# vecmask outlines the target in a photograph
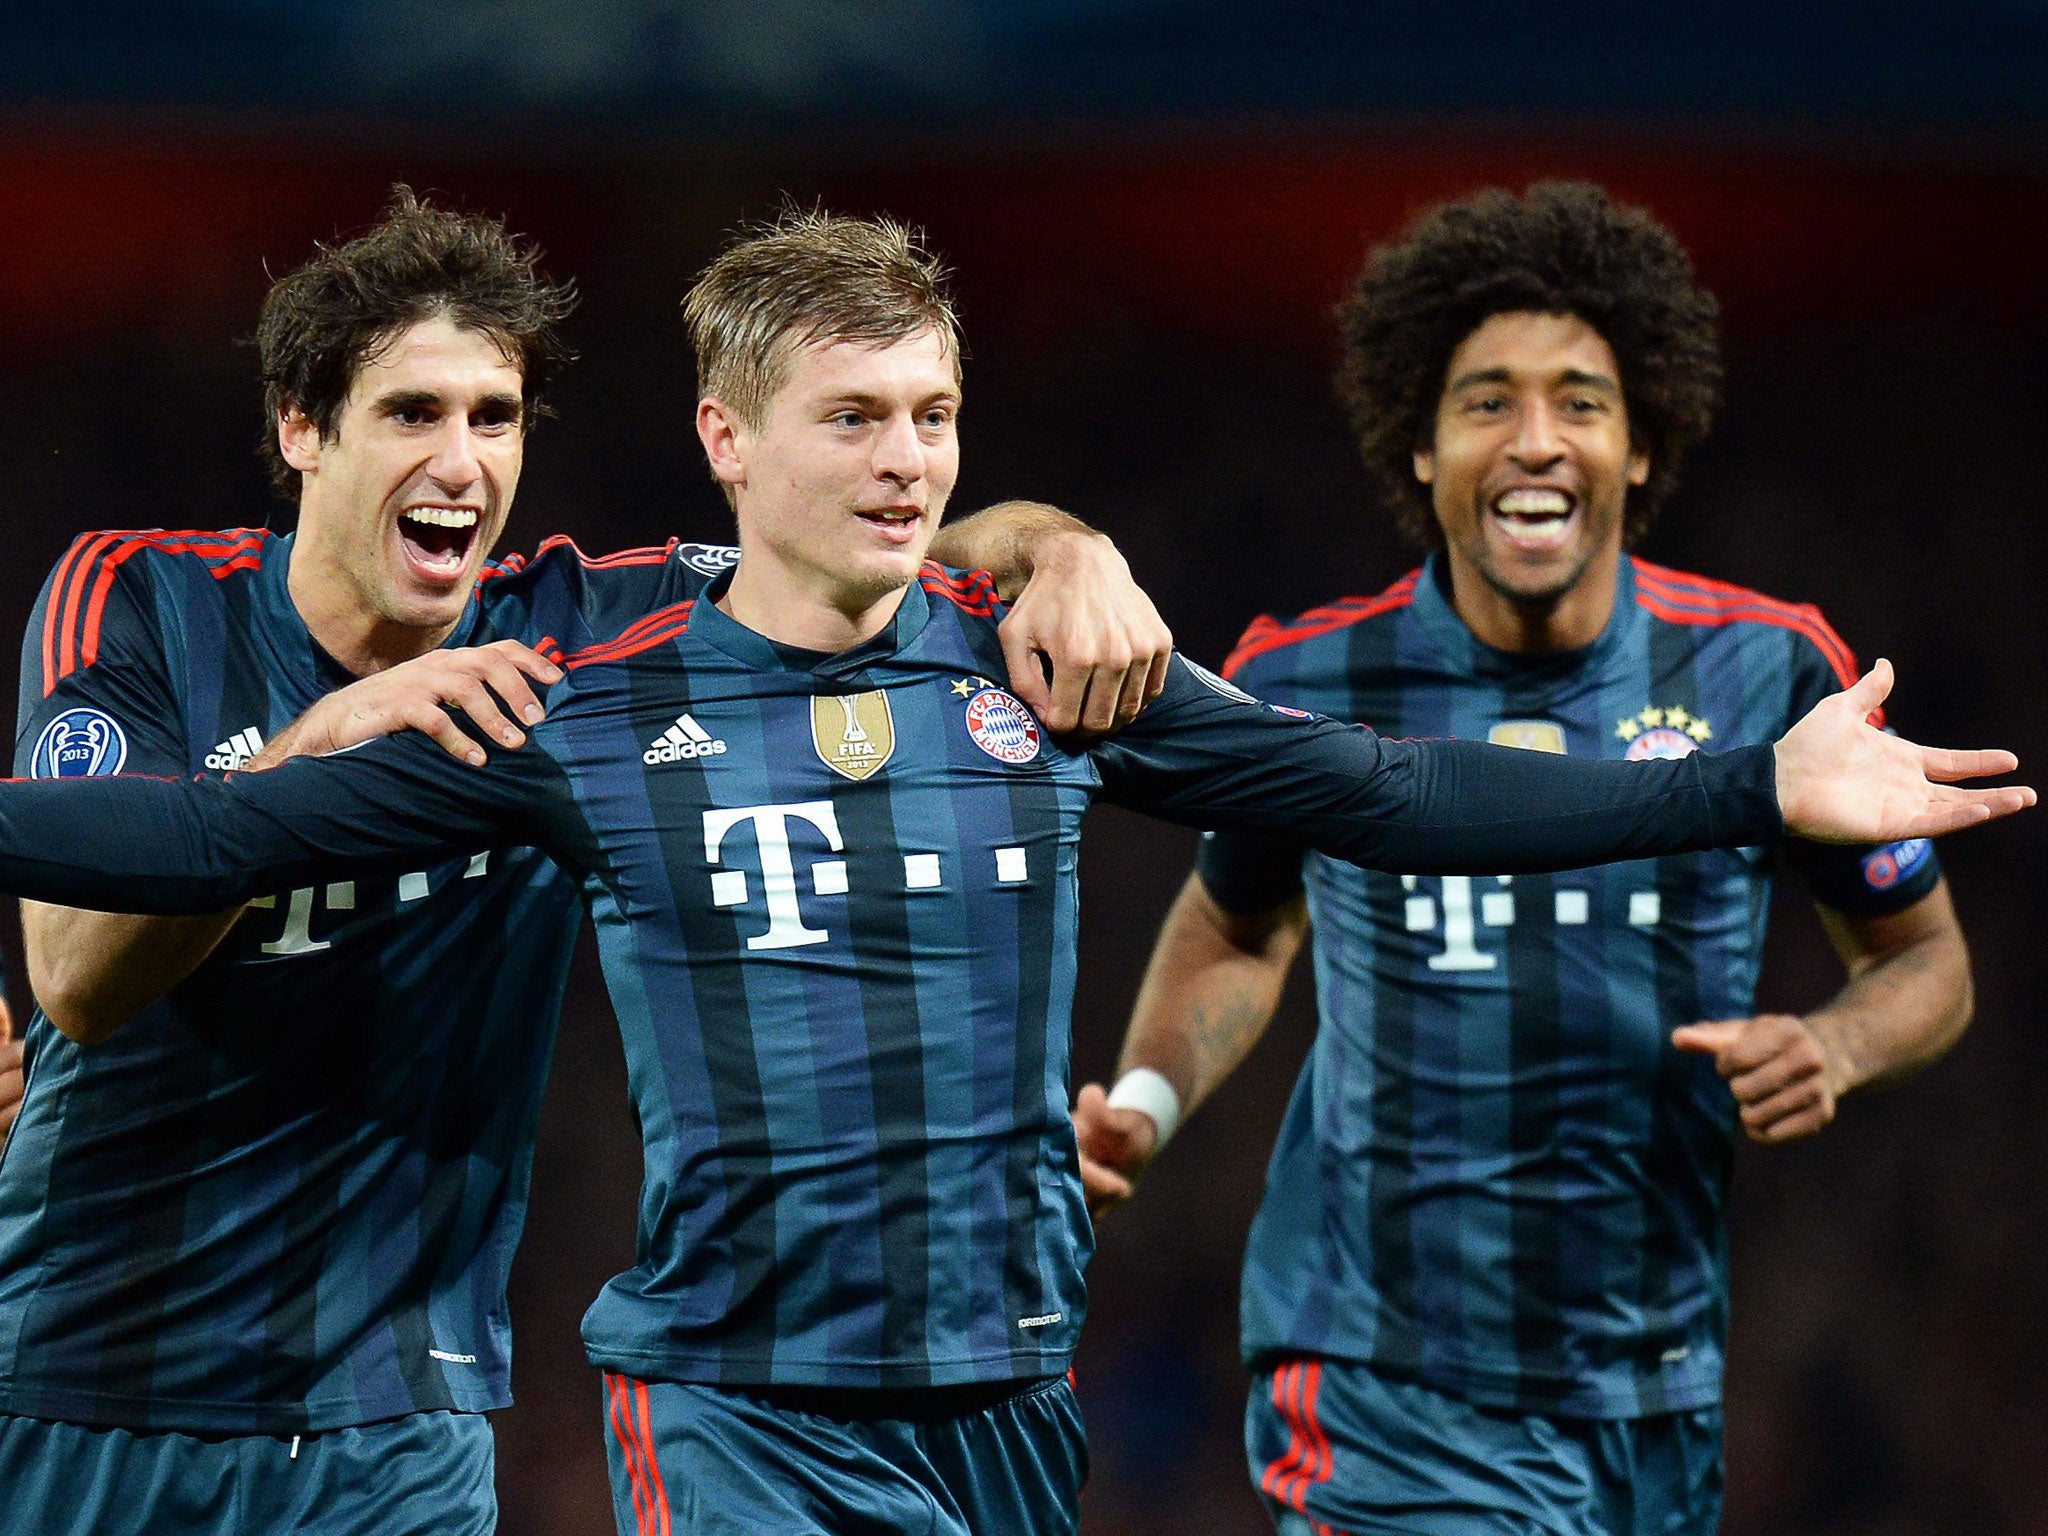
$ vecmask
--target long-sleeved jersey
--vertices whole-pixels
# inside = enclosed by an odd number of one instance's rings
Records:
[[[1089,1235],[1067,1105],[1080,820],[1094,796],[1186,823],[1291,831],[1334,854],[1395,868],[1448,872],[1533,868],[1771,838],[1779,829],[1770,749],[1639,765],[1572,763],[1462,743],[1394,743],[1357,728],[1270,709],[1178,660],[1164,696],[1119,737],[1084,751],[1067,751],[1000,685],[999,611],[988,581],[928,567],[883,633],[836,656],[794,651],[746,629],[708,600],[675,604],[572,656],[528,744],[474,770],[413,735],[225,780],[0,784],[0,889],[66,902],[200,910],[264,889],[386,872],[468,850],[531,842],[583,877],[624,1042],[646,1161],[635,1266],[609,1283],[584,1322],[592,1362],[654,1378],[725,1383],[900,1388],[1044,1376],[1064,1368],[1081,1322]]]
[[[315,1431],[429,1408],[490,1409],[510,1401],[506,1280],[524,1214],[535,1121],[580,909],[576,882],[529,848],[440,850],[370,878],[258,882],[250,909],[199,969],[96,1046],[75,1045],[38,1012],[27,1026],[30,1091],[0,1168],[0,1411],[131,1428],[218,1433]],[[292,539],[238,529],[219,533],[100,533],[78,539],[48,581],[24,646],[16,772],[48,779],[123,772],[182,777],[236,770],[321,695],[354,680],[315,645],[286,591]],[[534,559],[489,566],[449,646],[505,637],[574,648],[702,585],[732,552],[681,545],[587,561],[556,540]],[[111,821],[106,833],[125,842],[138,832]]]
[[[1284,1123],[1246,1253],[1242,1339],[1249,1359],[1313,1353],[1364,1362],[1486,1405],[1522,1412],[1633,1417],[1718,1401],[1727,1313],[1723,1204],[1737,1117],[1712,1061],[1670,1046],[1674,1026],[1751,1014],[1770,888],[1766,849],[1720,850],[1531,878],[1503,868],[1433,879],[1362,870],[1279,840],[1206,839],[1201,864],[1213,895],[1235,911],[1268,907],[1308,889],[1321,1026]],[[1386,593],[1251,627],[1225,671],[1259,696],[1391,732],[1487,740],[1611,761],[1684,758],[1699,748],[1770,741],[1857,674],[1849,652],[1816,610],[1637,561],[1623,561],[1613,619],[1588,649],[1531,657],[1486,648],[1455,614],[1435,559]],[[1896,911],[1926,895],[1939,871],[1926,841],[1860,849],[1786,844],[1818,899],[1856,915]]]

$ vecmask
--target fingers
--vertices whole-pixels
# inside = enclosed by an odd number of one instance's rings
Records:
[[[1891,663],[1887,659],[1878,658],[1864,675],[1846,691],[1844,696],[1859,715],[1866,716],[1876,711],[1890,694],[1894,686],[1895,676]]]
[[[1743,1021],[1695,1024],[1674,1029],[1670,1037],[1672,1044],[1682,1051],[1717,1056],[1735,1044],[1745,1026]]]
[[[1813,1134],[1831,1122],[1835,1114],[1834,1100],[1819,1077],[1802,1080],[1761,1101],[1742,1106],[1741,1118],[1746,1134],[1758,1142],[1774,1144]]]
[[[998,638],[1005,660],[1011,690],[1049,729],[1053,729],[1051,718],[1053,707],[1052,692],[1038,648],[1027,624],[1020,621],[1015,609],[998,627]]]
[[[1091,1217],[1098,1219],[1112,1209],[1130,1199],[1134,1193],[1134,1186],[1129,1179],[1107,1168],[1084,1154],[1079,1161],[1084,1192]]]
[[[1939,783],[1951,783],[1972,778],[1997,775],[2016,771],[2019,759],[2011,752],[2000,750],[1964,750],[1917,747],[1922,772],[1927,779]]]
[[[25,1090],[25,1080],[23,1068],[24,1052],[23,1042],[10,1040],[0,1047],[0,1143],[4,1143],[18,1116]]]

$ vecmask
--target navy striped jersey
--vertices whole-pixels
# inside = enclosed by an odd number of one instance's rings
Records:
[[[1560,867],[1621,853],[1757,841],[1779,831],[1770,749],[1639,765],[1572,763],[1463,743],[1407,744],[1269,709],[1179,662],[1161,699],[1119,737],[1084,752],[1067,752],[1000,686],[999,610],[987,579],[928,569],[878,636],[836,656],[790,650],[745,628],[707,600],[667,607],[574,656],[528,745],[472,770],[413,734],[227,781],[110,779],[0,785],[0,888],[49,899],[202,909],[251,888],[335,878],[480,845],[530,840],[585,876],[646,1150],[636,1266],[607,1285],[584,1322],[592,1362],[643,1377],[689,1381],[898,1389],[1043,1376],[1063,1369],[1081,1321],[1089,1233],[1067,1105],[1079,825],[1095,795],[1178,820],[1295,832],[1330,850],[1403,868]]]
[[[197,972],[95,1047],[67,1041],[39,1011],[27,1027],[30,1090],[0,1169],[0,1411],[90,1423],[219,1432],[319,1430],[430,1408],[485,1410],[509,1401],[506,1278],[523,1219],[536,1115],[580,908],[575,882],[530,849],[481,847],[370,877],[267,887]],[[15,772],[46,777],[136,772],[177,776],[237,769],[323,693],[354,680],[314,644],[285,587],[293,540],[242,529],[223,533],[103,533],[80,538],[47,582],[24,648]],[[609,556],[593,569],[559,540],[534,559],[490,565],[449,646],[508,636],[572,647],[592,639],[590,575],[612,596],[643,607],[693,591],[730,553],[686,547]]]
[[[1274,840],[1205,839],[1201,868],[1213,895],[1234,911],[1270,907],[1307,887],[1321,1026],[1286,1115],[1249,1245],[1242,1295],[1243,1346],[1249,1361],[1302,1353],[1361,1361],[1487,1406],[1603,1418],[1692,1408],[1718,1400],[1728,1305],[1722,1212],[1737,1119],[1711,1059],[1677,1053],[1666,1038],[1675,1025],[1750,1015],[1768,905],[1769,859],[1760,847],[1635,861],[1555,876],[1406,877],[1368,872]],[[1631,559],[1622,563],[1613,618],[1590,648],[1540,657],[1497,652],[1477,640],[1452,609],[1439,556],[1382,594],[1251,626],[1225,671],[1259,697],[1399,734],[1484,740],[1589,758],[1644,760],[1776,739],[1814,703],[1855,679],[1854,660],[1817,611]],[[1875,850],[1785,845],[1818,899],[1852,914],[1892,912],[1925,896],[1939,873],[1929,845],[1920,840]]]

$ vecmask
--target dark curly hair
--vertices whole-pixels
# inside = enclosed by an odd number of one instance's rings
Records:
[[[499,220],[436,208],[399,183],[376,226],[343,244],[319,247],[315,257],[273,284],[264,301],[255,338],[264,385],[265,427],[259,449],[279,493],[296,503],[300,476],[283,459],[277,440],[277,421],[286,408],[300,412],[331,441],[359,368],[414,324],[439,316],[495,339],[522,376],[523,418],[528,428],[545,410],[541,396],[554,370],[574,358],[558,331],[576,301],[572,283],[550,284],[537,270],[538,250],[508,232]]]
[[[1336,383],[1366,463],[1395,508],[1401,529],[1424,546],[1442,542],[1427,490],[1414,476],[1413,452],[1429,445],[1450,359],[1460,344],[1491,315],[1508,311],[1575,315],[1596,329],[1616,353],[1633,439],[1650,457],[1647,484],[1629,491],[1624,536],[1630,546],[1641,538],[1676,485],[1685,454],[1708,433],[1719,404],[1722,380],[1716,301],[1695,282],[1690,260],[1672,234],[1642,209],[1621,206],[1591,184],[1552,182],[1533,185],[1522,199],[1496,188],[1428,210],[1396,242],[1375,248],[1338,315],[1343,352]]]

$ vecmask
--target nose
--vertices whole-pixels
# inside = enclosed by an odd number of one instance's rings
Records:
[[[876,478],[907,486],[923,478],[925,471],[925,446],[914,422],[908,414],[893,414],[873,440],[871,469]]]
[[[1555,411],[1547,401],[1539,399],[1527,403],[1518,414],[1516,431],[1508,450],[1515,463],[1525,471],[1538,472],[1553,466],[1564,456],[1564,443]]]
[[[459,496],[470,489],[483,475],[478,448],[479,440],[466,417],[452,411],[442,422],[434,443],[434,450],[427,466],[428,473],[442,491],[451,496]]]

